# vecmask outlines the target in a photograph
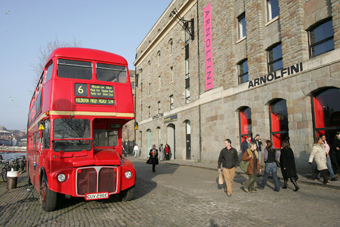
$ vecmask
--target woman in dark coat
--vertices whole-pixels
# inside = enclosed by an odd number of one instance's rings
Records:
[[[147,164],[152,164],[152,171],[155,172],[155,166],[158,165],[159,161],[158,163],[158,150],[157,150],[155,145],[153,145],[152,149],[150,151],[149,156],[150,156],[147,162]]]
[[[289,177],[292,183],[293,183],[295,187],[294,191],[298,191],[299,189],[299,187],[296,182],[297,177],[296,170],[294,154],[292,150],[288,141],[284,141],[283,143],[283,147],[281,151],[280,160],[281,169],[282,175],[284,179],[284,186],[281,188],[286,189],[287,187],[287,183]]]

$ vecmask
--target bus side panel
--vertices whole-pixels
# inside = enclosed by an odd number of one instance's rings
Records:
[[[42,113],[45,113],[50,110],[51,106],[51,100],[52,84],[52,80],[48,80],[50,81],[46,82],[43,88],[42,109]]]

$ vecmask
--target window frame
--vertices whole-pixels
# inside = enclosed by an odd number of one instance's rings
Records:
[[[311,27],[308,31],[308,37],[309,53],[309,57],[312,58],[323,54],[331,51],[334,50],[334,30],[333,23],[332,24],[332,27],[333,35],[326,38],[324,38],[324,39],[312,44],[311,41],[312,41],[311,36],[311,32],[325,24],[331,21],[332,23],[333,21],[332,18],[327,18],[327,19],[322,21]],[[312,48],[313,48],[321,44],[323,44],[331,40],[332,40],[333,40],[333,49],[317,54],[318,55],[312,54]]]
[[[246,37],[246,23],[245,16],[245,12],[244,12],[239,16],[237,17],[238,23],[238,40],[242,39],[242,38]],[[244,25],[243,23],[242,21],[244,21]],[[242,33],[244,33],[245,31],[245,34]]]
[[[248,72],[249,70],[248,65],[247,61],[248,63],[248,59],[247,58],[241,61],[237,64],[238,68],[238,83],[239,85],[245,83],[249,81],[249,76]],[[241,73],[241,66],[243,70],[244,66],[242,65],[245,63],[246,61],[247,67],[248,70],[246,72]],[[241,77],[244,77],[246,75],[248,75],[248,76],[247,80],[246,80],[241,83]]]
[[[283,61],[282,50],[282,44],[280,43],[276,43],[278,44],[275,44],[268,48],[266,52],[267,52],[267,65],[268,73],[273,72],[274,72],[283,68],[283,63],[282,59]],[[275,50],[273,49],[279,46],[281,46],[281,57],[273,60],[271,62],[269,57],[270,56],[270,52]],[[282,63],[282,68],[280,68],[275,70],[274,67],[274,63],[280,62],[281,61]],[[270,70],[270,66],[273,65],[273,71]],[[273,54],[274,56],[274,53]]]

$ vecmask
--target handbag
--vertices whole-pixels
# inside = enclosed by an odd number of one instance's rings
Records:
[[[275,160],[276,164],[277,167],[280,168],[280,162],[277,160]]]
[[[220,171],[219,176],[218,183],[221,185],[223,185],[224,181],[222,173]]]
[[[243,161],[241,161],[239,165],[242,171],[247,172],[248,166],[249,166],[249,162]]]

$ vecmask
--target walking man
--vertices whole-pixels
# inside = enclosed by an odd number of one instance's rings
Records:
[[[247,152],[248,147],[249,148],[251,141],[251,135],[249,134],[245,140],[241,143],[241,146],[242,156],[246,150]]]
[[[139,151],[138,146],[136,143],[133,149],[135,159],[136,158],[138,153],[138,149]]]
[[[256,134],[255,138],[254,138],[257,146],[258,156],[259,162],[261,165],[261,148],[262,142],[260,138],[260,135],[258,134]]]
[[[225,143],[225,148],[222,149],[219,156],[218,163],[218,172],[221,172],[221,163],[223,168],[223,173],[225,180],[226,184],[226,188],[225,190],[229,198],[232,194],[232,182],[234,178],[235,174],[235,169],[238,162],[238,156],[237,152],[235,148],[231,147],[231,140],[226,138]]]

